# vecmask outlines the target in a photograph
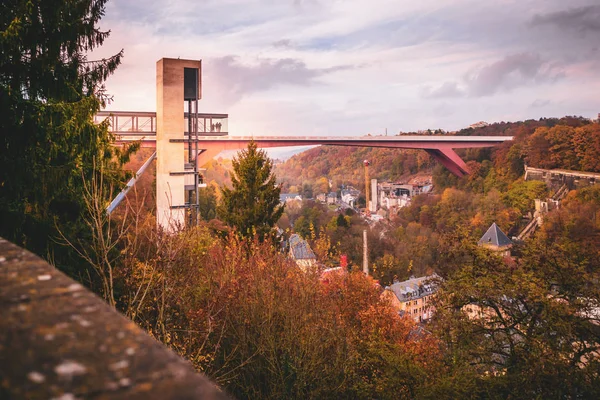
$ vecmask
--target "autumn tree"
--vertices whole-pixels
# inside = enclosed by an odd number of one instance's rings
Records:
[[[110,32],[100,30],[97,23],[104,14],[106,0],[42,1],[15,0],[0,3],[0,221],[0,235],[52,260],[64,268],[65,249],[59,247],[50,239],[57,236],[57,226],[70,237],[85,237],[87,234],[81,220],[84,208],[82,179],[91,182],[94,169],[102,169],[105,187],[120,185],[126,177],[121,167],[133,149],[120,150],[112,145],[113,138],[108,131],[108,123],[94,124],[93,117],[107,100],[102,84],[121,62],[122,51],[111,57],[96,61],[88,60],[86,54],[102,45]]]
[[[597,327],[598,318],[595,312],[599,299],[597,288],[598,274],[594,269],[595,261],[580,257],[577,248],[560,243],[536,240],[527,245],[520,260],[505,260],[488,250],[476,246],[472,240],[462,239],[457,235],[450,246],[445,249],[447,261],[454,264],[435,299],[436,314],[434,322],[434,333],[444,341],[447,350],[449,373],[440,381],[435,398],[453,398],[470,396],[492,398],[597,398],[600,379],[596,355],[600,347],[600,338]]]
[[[410,274],[408,266],[403,265],[402,262],[391,254],[387,254],[377,259],[372,265],[372,270],[371,272],[374,278],[378,279],[381,284],[387,286],[391,285],[396,280],[400,281],[408,279]]]
[[[511,185],[509,190],[505,194],[505,201],[511,206],[519,210],[524,214],[534,209],[534,199],[545,199],[548,194],[548,189],[545,182],[537,181],[531,181],[517,180]]]
[[[222,199],[218,209],[218,215],[226,222],[233,227],[243,236],[252,236],[256,233],[262,240],[271,233],[272,229],[283,213],[285,207],[280,204],[279,196],[281,189],[276,183],[276,178],[272,171],[273,165],[271,161],[263,150],[258,150],[255,142],[251,141],[246,149],[241,151],[239,155],[232,162],[234,173],[232,177],[232,189],[222,187]]]
[[[600,172],[600,122],[593,124],[585,125],[576,129],[576,131],[572,141],[578,158],[581,169],[585,171],[591,171]]]
[[[126,299],[128,306],[125,311],[154,336],[191,361],[195,366],[237,398],[284,399],[327,398],[385,399],[414,398],[422,386],[437,368],[439,357],[438,347],[432,335],[415,336],[415,325],[411,318],[403,318],[382,298],[373,280],[360,272],[331,274],[325,282],[316,272],[303,273],[296,264],[266,241],[260,242],[257,237],[245,239],[232,234],[223,241],[216,239],[202,222],[198,227],[163,238],[154,238],[146,257],[141,258],[126,275],[127,282],[140,289]]]
[[[600,124],[576,119],[566,119],[564,123],[551,127],[540,127],[525,141],[524,152],[527,161],[530,166],[550,169],[557,168],[595,172],[599,171],[598,156],[600,152]]]

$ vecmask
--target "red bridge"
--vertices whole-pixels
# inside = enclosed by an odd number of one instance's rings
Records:
[[[245,148],[252,139],[260,148],[318,145],[325,145],[417,149],[423,149],[445,166],[449,170],[459,177],[469,173],[465,162],[455,153],[454,149],[489,147],[513,139],[509,136],[477,136],[429,135],[372,136],[352,137],[333,136],[327,137],[305,136],[228,136],[228,114],[198,114],[198,136],[190,139],[186,131],[179,139],[171,139],[170,142],[180,142],[186,145],[197,142],[200,153],[197,160],[199,167],[224,150],[237,150]],[[156,112],[139,112],[105,111],[97,114],[96,121],[100,122],[108,118],[113,133],[116,137],[118,143],[126,143],[134,141],[141,141],[143,147],[156,147]]]

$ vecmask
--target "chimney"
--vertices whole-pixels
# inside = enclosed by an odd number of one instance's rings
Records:
[[[366,276],[370,275],[369,274],[368,250],[367,237],[367,229],[363,230],[363,271]]]
[[[373,214],[377,212],[378,205],[377,184],[377,179],[371,179],[371,199],[370,210]]]
[[[340,266],[343,270],[347,270],[348,266],[348,259],[346,254],[342,254],[340,257]]]

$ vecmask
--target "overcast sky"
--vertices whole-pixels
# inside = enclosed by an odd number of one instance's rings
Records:
[[[114,99],[108,110],[155,110],[155,63],[162,57],[203,59],[203,90],[200,111],[226,113],[230,115],[229,130],[234,135],[357,135],[428,129],[456,130],[479,121],[495,122],[568,115],[596,117],[600,110],[600,0],[394,0],[227,0],[163,1],[111,0],[100,26],[113,32],[95,56],[105,56],[124,48],[124,62],[106,84]]]

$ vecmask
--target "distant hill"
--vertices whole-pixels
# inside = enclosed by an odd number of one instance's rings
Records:
[[[414,174],[432,174],[440,187],[457,186],[481,192],[485,191],[484,180],[501,179],[506,186],[523,174],[523,164],[544,168],[562,168],[600,172],[600,125],[582,117],[567,116],[562,118],[545,118],[515,122],[480,123],[450,134],[477,136],[514,136],[514,140],[492,148],[458,150],[469,166],[473,174],[459,180],[451,175],[426,153],[421,150],[414,150],[321,146],[303,152],[276,166],[275,172],[285,192],[300,192],[313,190],[315,194],[329,190],[329,183],[332,190],[337,190],[343,183],[362,188],[364,184],[364,159],[371,161],[370,176],[377,179],[398,181],[407,180]]]
[[[420,171],[431,170],[433,162],[430,156],[423,151],[396,149],[366,148],[334,146],[321,146],[306,151],[292,157],[285,162],[276,166],[275,173],[284,186],[283,191],[302,192],[302,186],[309,185],[313,187],[315,194],[329,191],[328,185],[331,180],[332,190],[337,190],[343,184],[362,188],[364,184],[364,160],[370,160],[370,177],[385,180],[400,180]]]

